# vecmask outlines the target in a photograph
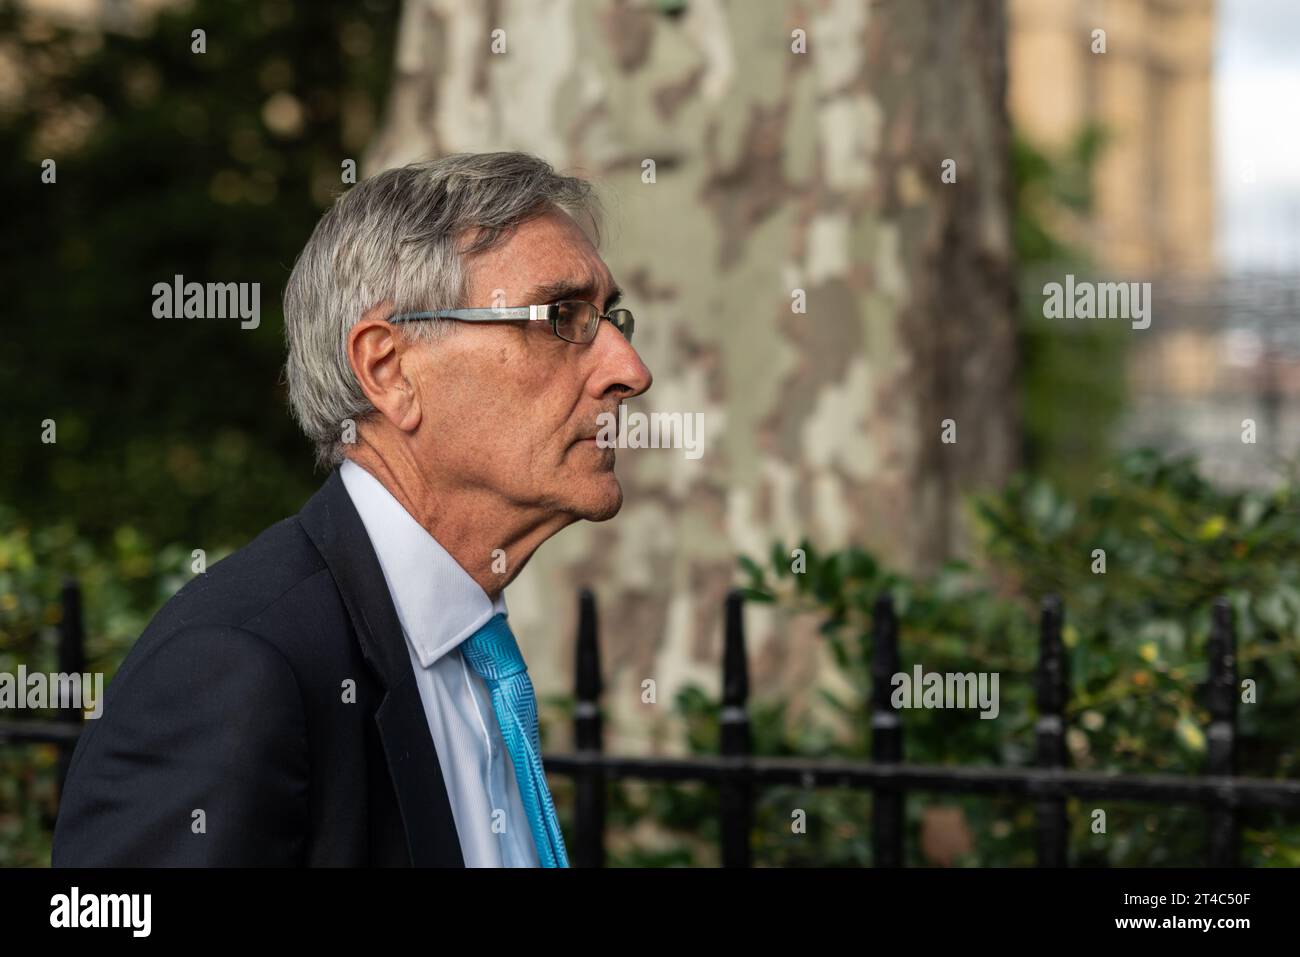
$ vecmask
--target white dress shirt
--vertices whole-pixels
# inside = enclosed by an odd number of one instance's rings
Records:
[[[484,680],[466,664],[458,646],[498,613],[507,614],[503,593],[495,603],[445,549],[423,528],[370,472],[348,459],[341,467],[341,477],[376,552],[403,631],[451,805],[465,863],[469,867],[540,867],[510,758]]]

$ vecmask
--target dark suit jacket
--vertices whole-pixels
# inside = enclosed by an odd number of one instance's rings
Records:
[[[296,517],[283,520],[182,588],[156,615],[108,686],[101,718],[87,721],[73,756],[57,819],[52,860],[54,866],[253,865],[363,866],[368,865],[464,866],[446,787],[394,606],[364,526],[336,470]]]

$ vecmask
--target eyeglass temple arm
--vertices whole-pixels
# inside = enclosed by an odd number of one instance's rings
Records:
[[[466,308],[396,314],[388,320],[394,323],[438,318],[484,322],[510,320],[531,320],[540,321],[552,319],[553,305],[510,307],[503,308],[489,307]]]

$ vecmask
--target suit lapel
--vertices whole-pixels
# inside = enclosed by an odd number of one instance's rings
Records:
[[[401,812],[413,866],[465,866],[446,787],[396,612],[373,546],[336,468],[299,514],[300,522],[329,567],[357,634],[363,655],[385,688],[385,695],[376,712],[376,721]]]

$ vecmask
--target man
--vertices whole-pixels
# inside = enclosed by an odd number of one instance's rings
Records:
[[[297,516],[282,521],[187,585],[155,617],[109,686],[103,718],[87,724],[71,763],[54,837],[54,865],[331,865],[568,866],[568,859],[540,761],[535,696],[506,617],[504,590],[541,543],[577,519],[608,520],[622,505],[612,450],[595,441],[602,415],[650,387],[651,375],[631,345],[632,316],[614,307],[621,294],[589,237],[597,212],[589,185],[522,153],[453,156],[385,172],[352,188],[325,214],[294,267],[285,295],[288,394],[296,417],[332,474]]]

